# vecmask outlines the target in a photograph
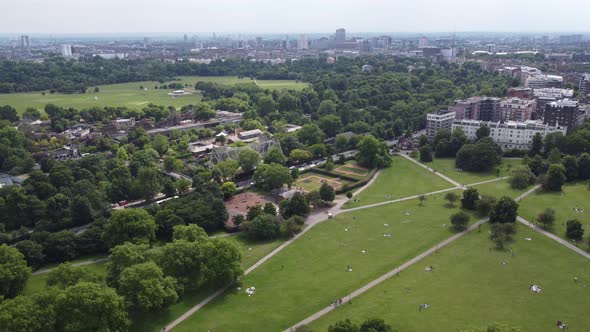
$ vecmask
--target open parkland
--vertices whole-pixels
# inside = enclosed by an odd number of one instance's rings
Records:
[[[519,327],[524,331],[548,331],[556,329],[554,321],[563,320],[574,331],[584,331],[590,324],[586,309],[590,303],[590,268],[587,244],[574,244],[565,238],[563,221],[575,216],[586,227],[590,227],[588,191],[586,183],[566,185],[562,193],[545,193],[536,186],[521,190],[511,189],[507,179],[510,169],[521,162],[517,159],[505,159],[496,171],[485,173],[457,172],[451,159],[442,159],[423,164],[407,156],[398,154],[393,157],[392,166],[378,171],[364,169],[353,162],[336,166],[329,174],[305,172],[295,184],[305,191],[317,190],[325,181],[339,190],[356,180],[369,180],[362,187],[354,189],[352,199],[339,194],[330,208],[314,212],[308,217],[306,229],[288,241],[251,242],[239,234],[220,235],[237,243],[242,251],[242,265],[247,272],[239,282],[220,289],[207,289],[187,294],[176,304],[161,312],[134,319],[133,329],[137,331],[159,331],[163,329],[178,331],[291,331],[304,324],[316,331],[325,331],[330,324],[347,318],[357,323],[368,318],[380,317],[400,331],[457,331],[485,326],[493,322]],[[506,250],[496,250],[489,236],[490,226],[470,211],[470,228],[460,233],[451,232],[449,216],[461,210],[460,203],[450,207],[443,196],[451,191],[459,195],[467,188],[476,188],[480,194],[517,199],[520,206],[516,235]],[[534,218],[548,205],[556,210],[557,219],[551,233],[534,226]],[[47,274],[40,271],[31,278],[25,292],[31,293],[43,288]],[[85,267],[97,273],[106,273],[104,260],[99,259]],[[528,287],[533,284],[543,287],[541,293],[531,292]],[[255,286],[256,294],[246,294],[244,290]]]

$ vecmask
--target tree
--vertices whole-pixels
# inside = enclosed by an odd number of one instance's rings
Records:
[[[535,182],[535,178],[534,174],[531,171],[528,166],[520,165],[512,169],[511,174],[509,181],[512,188],[515,189],[524,189]]]
[[[328,332],[359,332],[359,330],[358,326],[354,324],[348,319],[344,320],[339,321],[328,327]]]
[[[387,325],[383,319],[378,319],[374,318],[372,319],[368,319],[363,322],[360,326],[359,332],[393,332],[393,329],[388,324]]]
[[[114,247],[125,242],[138,243],[151,243],[155,238],[156,224],[153,217],[148,214],[144,209],[126,209],[124,210],[118,210],[113,212],[109,220],[104,227],[103,239],[110,248]]]
[[[120,274],[125,269],[133,265],[142,263],[147,261],[146,255],[149,249],[149,245],[145,244],[133,244],[128,242],[111,249],[108,262],[106,264],[107,275],[106,278],[107,284],[112,287],[117,288]]]
[[[263,209],[263,213],[275,216],[277,215],[277,210],[274,204],[268,202],[264,205]]]
[[[66,288],[77,284],[80,282],[84,282],[103,283],[103,278],[102,276],[83,267],[78,267],[74,266],[70,263],[62,263],[56,268],[50,271],[47,278],[47,286],[55,286],[61,289],[66,289]]]
[[[289,184],[292,182],[292,178],[290,172],[288,168],[279,164],[273,164],[263,164],[258,167],[254,173],[253,178],[256,183],[260,185],[267,190],[270,190],[282,187],[285,184]]]
[[[461,201],[462,206],[464,209],[473,210],[475,209],[476,201],[480,200],[479,199],[479,194],[477,190],[478,189],[470,188],[466,189],[468,190],[463,191],[463,197]]]
[[[310,205],[311,204],[314,208],[323,207],[327,204],[326,203],[325,201],[321,199],[321,196],[319,190],[312,190],[306,194],[306,198]]]
[[[426,146],[422,146],[419,151],[420,159],[421,162],[432,162],[433,160],[432,153],[431,149],[429,145],[424,145]]]
[[[119,285],[117,292],[124,297],[126,306],[132,310],[144,312],[165,308],[177,301],[178,295],[175,289],[174,279],[170,277],[165,277],[161,269],[154,262],[145,262],[147,263],[137,264],[125,269],[120,276]]]
[[[57,316],[55,310],[56,303],[62,295],[62,291],[54,288],[48,288],[35,293],[30,296],[19,296],[13,299],[0,301],[0,329],[4,331],[44,331],[51,332],[56,331],[56,325]]]
[[[356,146],[359,151],[355,157],[356,161],[362,166],[370,168],[380,168],[389,167],[391,164],[391,159],[387,145],[383,142],[380,143],[376,138],[371,135],[365,135],[361,140]]]
[[[335,198],[335,192],[334,188],[326,183],[322,183],[321,188],[320,186],[319,192],[321,199],[326,202],[332,202]]]
[[[553,164],[557,164],[561,163],[561,153],[559,149],[557,148],[553,148],[549,153],[547,158],[547,162],[551,165]]]
[[[321,117],[318,122],[319,127],[323,130],[327,137],[334,137],[340,130],[342,126],[342,124],[339,116],[333,115],[327,115],[322,117]]]
[[[546,208],[544,211],[537,216],[537,221],[542,224],[544,229],[549,230],[551,229],[555,220],[555,210],[551,208]]]
[[[579,175],[580,179],[581,179],[585,180],[590,179],[590,154],[586,153],[584,153],[579,156],[577,161],[578,163]]]
[[[493,223],[491,228],[491,232],[490,237],[495,244],[497,249],[500,250],[504,249],[505,244],[512,241],[512,236],[515,232],[514,225],[513,223]]]
[[[308,146],[314,145],[315,144],[319,144],[323,142],[325,136],[323,131],[315,124],[306,124],[300,129],[296,132],[296,134],[300,142]]]
[[[290,200],[281,201],[280,210],[281,215],[285,218],[288,218],[294,215],[305,216],[309,214],[310,210],[309,203],[306,198],[305,195],[297,191]]]
[[[477,140],[479,140],[486,137],[489,137],[490,133],[490,129],[488,126],[482,125],[476,131],[476,136]]]
[[[456,193],[452,192],[445,194],[445,200],[449,201],[449,205],[450,207],[454,207],[454,203],[459,199],[459,197]]]
[[[57,320],[57,330],[66,332],[89,331],[126,331],[129,326],[129,322],[125,308],[124,299],[116,293],[114,289],[94,283],[82,282],[67,288],[57,302],[56,306]]]
[[[532,140],[531,147],[529,150],[528,154],[530,157],[534,157],[535,155],[539,155],[542,153],[543,147],[543,138],[540,133],[536,133],[533,137]]]
[[[74,181],[74,178],[71,170],[67,167],[65,163],[57,163],[51,170],[49,174],[49,180],[54,187],[58,188],[67,187],[71,187]]]
[[[157,134],[153,136],[151,145],[160,155],[161,156],[165,154],[168,149],[170,145],[168,137],[165,136],[161,134]]]
[[[565,169],[561,164],[552,164],[549,168],[547,175],[546,181],[543,186],[548,190],[553,191],[561,191],[562,187],[566,180]]]
[[[584,234],[584,230],[582,225],[579,221],[575,219],[571,219],[571,220],[566,221],[566,234],[567,238],[572,239],[570,240],[578,241],[582,240]]]
[[[259,116],[264,117],[276,112],[277,110],[277,106],[275,102],[271,96],[266,95],[259,98],[256,104],[256,109],[259,115]]]
[[[259,153],[249,148],[240,151],[238,155],[238,162],[239,166],[244,173],[249,173],[253,171],[260,164],[261,158]]]
[[[216,113],[215,110],[211,109],[211,106],[207,103],[202,102],[204,103],[198,103],[198,104],[194,106],[194,114],[195,120],[200,121],[205,121],[215,117]]]
[[[246,219],[250,221],[254,219],[263,213],[263,209],[261,205],[257,204],[256,205],[249,207],[247,214]]]
[[[0,247],[0,297],[13,298],[23,291],[28,279],[31,274],[31,270],[27,265],[24,255],[16,249],[5,244],[1,244]]]
[[[489,138],[483,138],[472,144],[466,144],[457,152],[456,165],[457,167],[467,171],[481,172],[490,170],[501,162],[501,150],[497,144],[495,143]]]
[[[540,155],[535,155],[530,161],[528,164],[529,167],[535,176],[538,176],[545,173],[546,172],[548,168],[548,164],[543,159]]]
[[[219,162],[213,169],[212,173],[216,175],[224,182],[233,179],[237,173],[239,166],[238,161],[231,159]]]
[[[482,195],[480,199],[476,201],[475,206],[479,216],[484,217],[489,215],[493,207],[496,205],[497,201],[495,197],[487,195]]]
[[[490,213],[490,223],[515,223],[517,215],[517,211],[519,206],[514,200],[506,196],[502,196],[499,201],[495,204]]]
[[[465,230],[469,222],[470,217],[465,213],[461,211],[452,215],[451,214],[450,220],[452,225],[452,229],[455,231],[461,231]]]
[[[16,109],[9,105],[3,105],[5,106],[0,106],[0,120],[6,120],[10,122],[14,122],[18,120],[17,112]]]
[[[424,206],[424,203],[427,199],[428,198],[424,195],[422,194],[418,196],[418,198],[420,202],[420,206]]]
[[[292,164],[297,164],[303,162],[305,162],[313,158],[312,153],[306,150],[300,149],[295,149],[291,151],[289,158]]]
[[[152,200],[156,195],[162,188],[162,184],[159,173],[156,168],[152,167],[143,167],[139,169],[137,177],[134,183],[134,187],[136,188],[137,195],[148,201]]]
[[[264,157],[263,160],[265,164],[269,164],[274,163],[278,164],[283,165],[285,164],[287,159],[281,150],[278,146],[274,146],[276,147],[271,148]]]
[[[89,224],[93,219],[93,213],[91,204],[87,197],[78,195],[72,201],[70,205],[70,212],[71,218],[74,224],[81,225]]]
[[[203,261],[202,248],[208,240],[197,242],[189,242],[185,240],[176,240],[152,251],[151,256],[152,260],[156,262],[166,276],[170,276],[174,278],[179,286],[179,289],[196,289],[202,285],[204,281],[203,272],[207,267],[203,265]]]
[[[194,224],[190,225],[180,225],[174,226],[173,233],[173,240],[184,240],[190,242],[202,242],[207,240],[208,236],[205,230],[197,225]]]
[[[223,194],[225,199],[229,199],[230,198],[237,193],[237,188],[235,183],[230,181],[226,182],[224,182],[221,187],[221,190]]]
[[[44,262],[45,256],[43,252],[43,246],[35,241],[27,240],[16,242],[15,247],[17,250],[23,254],[28,265],[34,269],[40,267]]]
[[[206,243],[202,250],[202,255],[203,265],[207,267],[205,270],[204,279],[206,284],[215,287],[220,287],[236,281],[243,275],[243,270],[241,266],[241,253],[239,248],[236,243],[223,239],[212,239]]]
[[[561,163],[565,169],[566,180],[569,182],[573,181],[577,179],[579,174],[578,163],[576,157],[570,155],[566,155],[562,160]]]
[[[245,230],[249,237],[256,240],[268,240],[273,239],[277,237],[280,229],[278,221],[276,216],[272,216],[267,214],[261,214],[253,219],[242,223],[241,227]]]

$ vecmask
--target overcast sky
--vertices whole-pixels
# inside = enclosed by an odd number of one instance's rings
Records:
[[[210,32],[295,33],[330,32],[342,26],[351,32],[408,32],[495,31],[536,32],[590,31],[590,0],[206,0],[0,0],[0,33],[118,33],[141,32]]]

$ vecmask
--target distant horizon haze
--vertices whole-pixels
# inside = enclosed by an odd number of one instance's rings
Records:
[[[214,2],[179,0],[169,3],[153,0],[103,0],[91,3],[72,0],[21,0],[4,2],[0,16],[0,35],[24,34],[69,35],[140,34],[144,35],[195,34],[219,33],[224,35],[233,34],[319,34],[332,33],[338,28],[344,28],[352,34],[375,33],[450,33],[582,33],[590,31],[590,0],[560,0],[557,7],[555,1],[543,0],[496,0],[492,1],[470,0],[416,0],[410,1],[388,0],[250,0],[218,0]]]

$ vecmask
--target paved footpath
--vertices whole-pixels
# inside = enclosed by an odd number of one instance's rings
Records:
[[[427,170],[431,172],[449,182],[455,186],[462,189],[466,189],[465,186],[458,182],[445,175],[418,161],[412,158],[405,154],[399,153],[397,155],[401,156]]]
[[[243,275],[248,275],[253,271],[271,258],[311,229],[316,225],[328,219],[328,213],[331,213],[333,216],[342,213],[341,207],[349,199],[343,196],[331,209],[327,210],[319,211],[310,215],[306,221],[307,226],[299,233],[292,238],[288,240],[272,251],[246,270]],[[176,326],[188,318],[217,297],[223,294],[230,285],[226,285],[226,286],[218,290],[190,309],[182,315],[166,326],[163,330],[168,331]],[[382,171],[377,171],[369,182],[357,190],[354,194],[355,196],[373,184]],[[347,210],[343,212],[349,212]]]
[[[449,238],[441,242],[399,266],[349,294],[342,297],[342,299],[351,300],[388,279],[418,262],[430,255],[436,252],[440,249],[467,234],[489,220],[489,218],[483,218],[464,231],[456,234]],[[293,326],[285,330],[285,332],[295,331],[296,328],[301,325],[306,325],[321,317],[337,308],[336,306],[330,305],[319,311]]]
[[[351,293],[342,297],[342,298],[351,300],[395,275],[401,271],[409,267],[435,252],[436,252],[441,248],[455,241],[476,228],[480,227],[484,223],[490,219],[486,217],[477,222],[464,231],[456,234],[422,253],[399,266]],[[284,332],[294,331],[298,326],[308,324],[337,308],[331,305],[310,316],[302,321],[287,329]],[[514,201],[519,201],[521,200],[539,188],[539,186],[536,186],[517,197]]]
[[[108,257],[102,257],[104,258],[99,258],[91,260],[84,261],[76,263],[73,263],[72,266],[83,266],[98,263],[103,262],[108,260]],[[45,268],[47,269],[42,269],[34,272],[32,275],[38,275],[47,273],[51,272],[54,268]]]
[[[583,250],[569,242],[549,232],[523,218],[519,216],[517,219],[519,222],[548,237],[554,240],[568,248],[581,255],[589,259],[590,259],[590,253]]]

